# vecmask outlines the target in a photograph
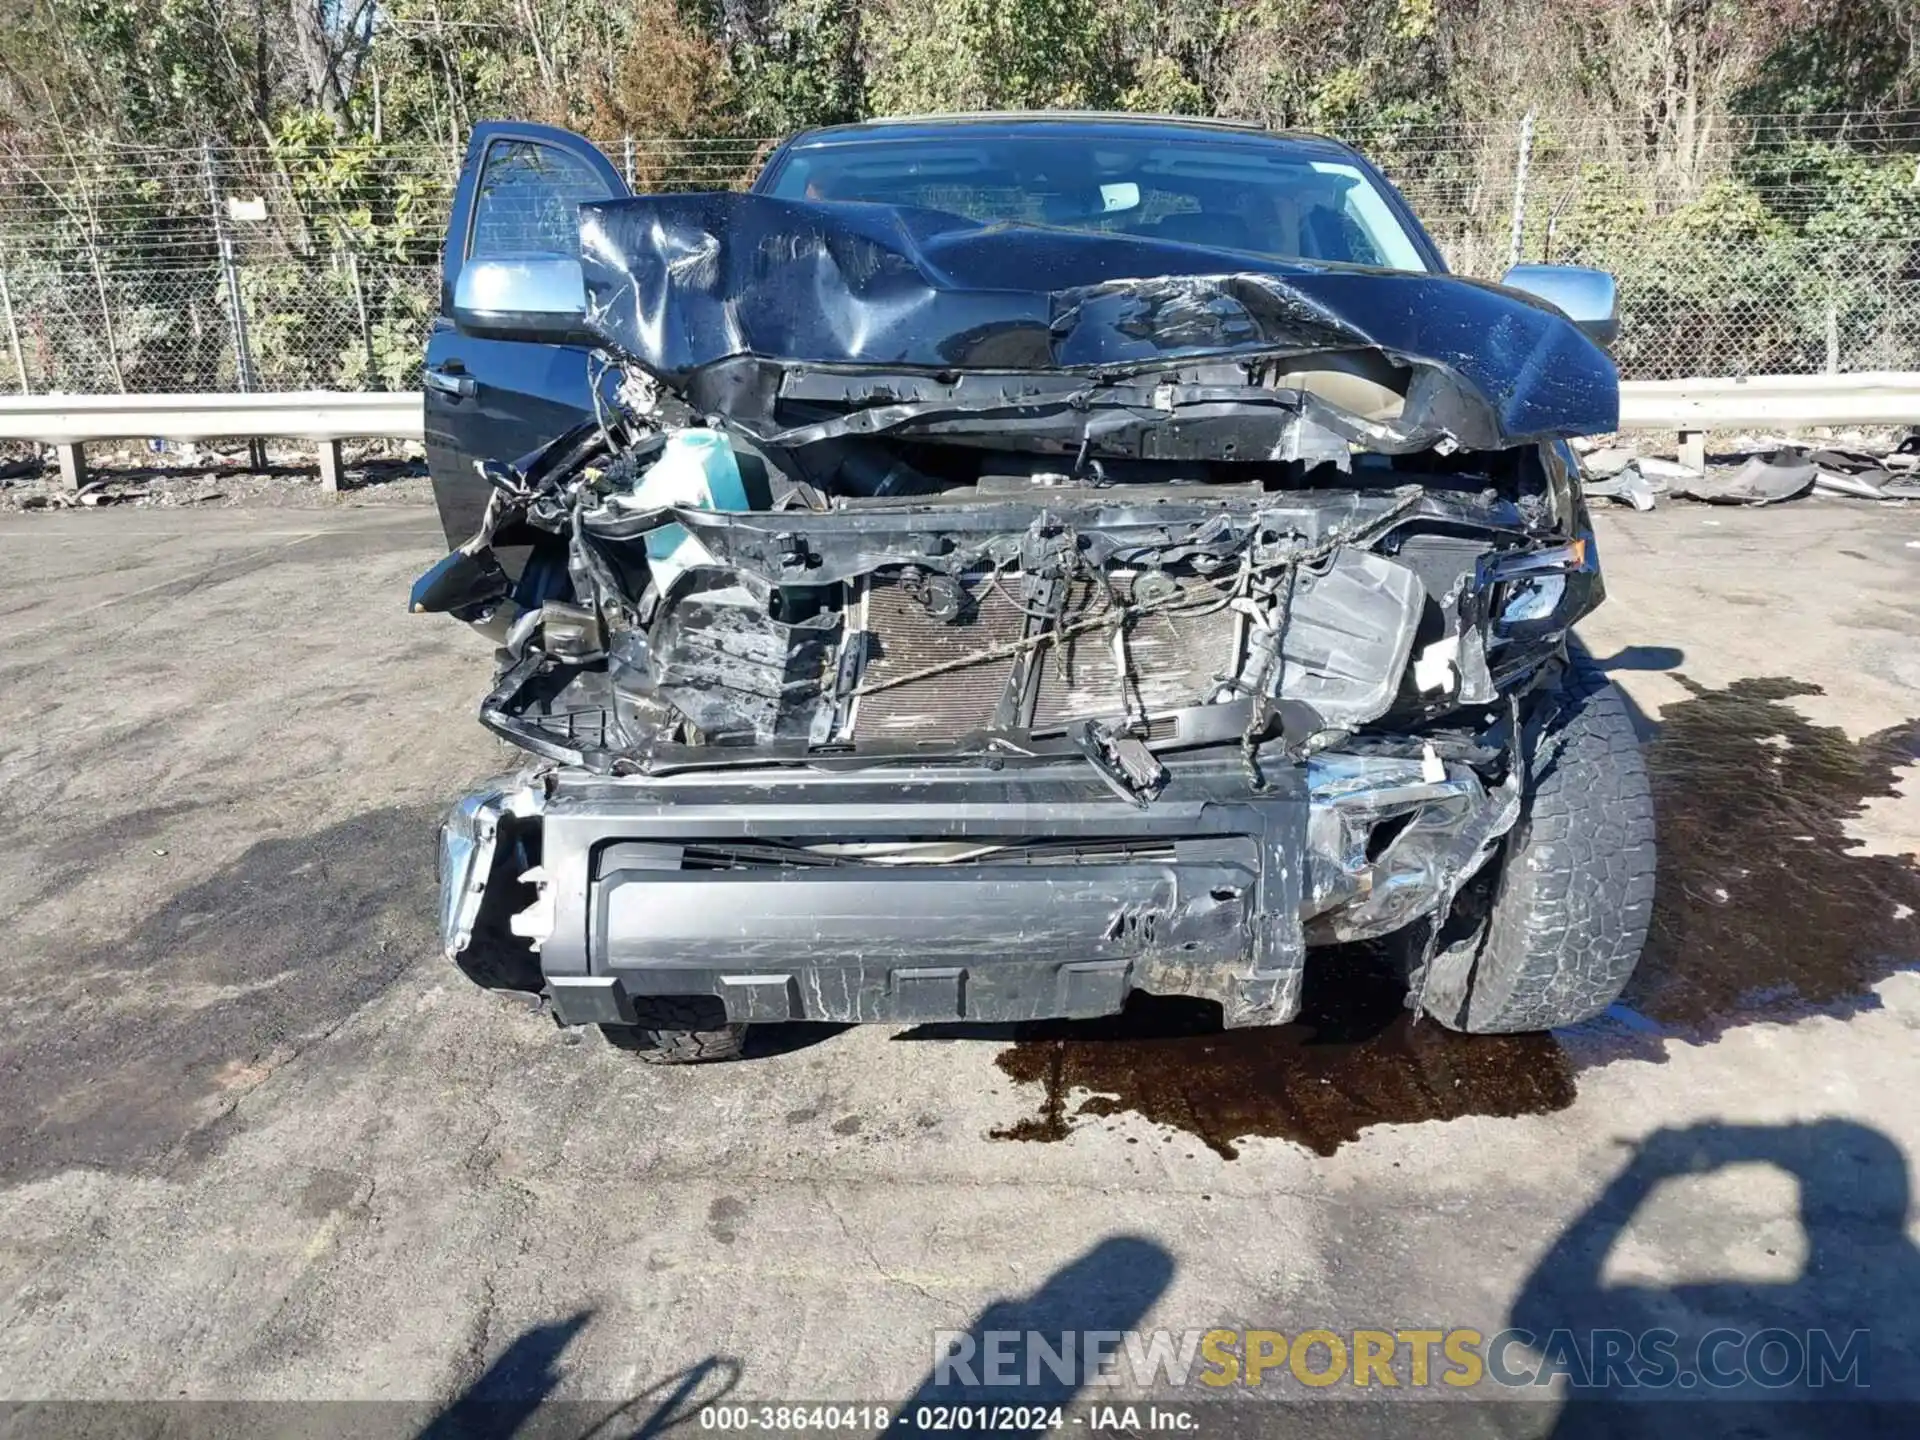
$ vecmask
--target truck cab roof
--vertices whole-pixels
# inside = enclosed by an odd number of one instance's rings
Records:
[[[1119,138],[1181,140],[1264,139],[1279,140],[1345,157],[1357,156],[1352,147],[1328,137],[1304,131],[1276,130],[1245,120],[1096,111],[1036,110],[1026,111],[969,112],[889,117],[816,128],[798,133],[780,147],[784,151],[847,142],[921,139],[965,129],[985,137],[1043,134],[1055,136],[1077,132]]]

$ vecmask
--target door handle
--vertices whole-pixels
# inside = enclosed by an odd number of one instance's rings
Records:
[[[477,392],[477,383],[473,377],[449,368],[429,368],[424,373],[424,382],[427,388],[457,398],[473,397]]]

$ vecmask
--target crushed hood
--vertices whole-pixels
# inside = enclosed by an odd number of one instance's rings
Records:
[[[790,201],[752,194],[663,194],[581,206],[581,239],[590,328],[612,349],[705,407],[740,419],[766,399],[765,387],[739,383],[741,362],[784,371],[813,366],[927,372],[955,385],[974,372],[1075,374],[1099,382],[1208,359],[1281,362],[1322,355],[1371,356],[1405,374],[1405,409],[1372,429],[1386,448],[1407,449],[1444,440],[1479,451],[1615,429],[1618,417],[1618,376],[1609,357],[1558,311],[1516,291],[1456,277],[1274,259],[1204,246],[1035,226],[978,223],[946,212],[863,204]]]

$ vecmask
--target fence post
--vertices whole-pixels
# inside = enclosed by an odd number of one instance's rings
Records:
[[[630,133],[623,137],[624,169],[625,180],[629,190],[633,189],[635,174],[635,150],[633,138]]]
[[[4,317],[12,360],[17,372],[19,388],[22,395],[31,394],[8,281],[4,266],[0,264],[0,307],[4,307]]]
[[[1510,230],[1508,267],[1520,264],[1522,252],[1526,196],[1536,113],[1530,108],[1523,117],[1519,136],[1514,194]]]
[[[97,240],[97,227],[90,223],[87,239],[87,250],[102,321],[102,337],[105,343],[108,361],[116,389],[122,393],[126,393],[126,382],[113,329],[113,304],[108,292],[103,269],[100,262]]]
[[[248,340],[244,306],[231,237],[223,216],[211,142],[203,142],[203,162],[217,249],[227,296],[228,319],[235,349],[236,383],[243,394],[256,389]],[[267,464],[264,440],[254,436],[248,443],[250,465],[257,470],[263,470]]]
[[[376,365],[375,354],[356,251],[348,249],[346,256],[347,271],[354,298],[365,357],[366,373],[363,389],[374,389]]]

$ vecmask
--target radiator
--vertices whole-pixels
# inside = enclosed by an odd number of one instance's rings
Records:
[[[954,663],[982,649],[1013,644],[1027,634],[1018,574],[1003,574],[997,587],[982,574],[961,577],[965,597],[958,621],[936,619],[897,574],[870,579],[864,601],[867,658],[861,684],[873,685],[940,665]],[[859,697],[852,732],[859,739],[949,739],[955,734],[990,728],[1017,662],[1010,656],[976,662]],[[1127,659],[1133,683],[1146,710],[1156,712],[1197,704],[1236,661],[1233,618],[1224,611],[1201,615],[1151,613],[1134,618],[1128,632]],[[1123,716],[1126,712],[1110,630],[1102,626],[1040,646],[1040,672],[1030,729],[1045,732],[1077,719]],[[1100,608],[1091,582],[1077,581],[1063,613],[1067,624]],[[1130,576],[1111,576],[1117,596],[1127,596]]]

